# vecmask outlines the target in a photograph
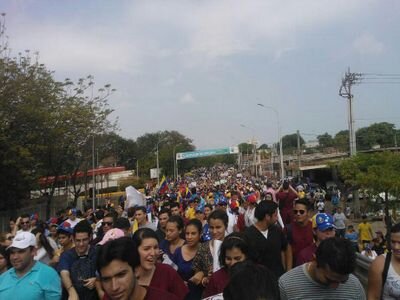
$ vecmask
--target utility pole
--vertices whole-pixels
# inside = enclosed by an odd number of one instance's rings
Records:
[[[348,99],[348,116],[349,136],[350,156],[356,156],[356,138],[354,125],[353,106],[353,95],[351,91],[353,85],[360,82],[362,75],[361,73],[350,73],[350,67],[346,73],[345,72],[345,76],[342,80],[342,83],[339,91],[339,95],[344,98]],[[357,217],[358,217],[360,213],[360,204],[359,199],[358,190],[353,190],[354,212]]]
[[[356,140],[354,124],[353,107],[353,95],[351,91],[353,85],[360,82],[362,75],[361,73],[351,73],[349,68],[345,75],[345,76],[342,80],[342,84],[339,91],[339,95],[344,98],[348,99],[348,108],[349,112],[348,119],[349,132],[349,136],[350,156],[356,155]]]
[[[297,143],[298,159],[298,177],[300,180],[301,176],[301,150],[300,137],[300,133],[298,129],[297,131]]]

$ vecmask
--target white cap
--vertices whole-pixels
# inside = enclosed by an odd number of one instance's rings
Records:
[[[31,246],[36,247],[36,237],[32,233],[23,231],[24,232],[21,232],[17,233],[13,240],[11,245],[6,249],[8,249],[12,248],[25,249]]]

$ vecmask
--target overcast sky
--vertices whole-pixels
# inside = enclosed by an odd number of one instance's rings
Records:
[[[40,61],[54,71],[57,79],[61,80],[67,77],[74,79],[91,74],[98,85],[109,83],[117,90],[108,102],[115,111],[112,117],[119,117],[122,137],[135,139],[144,133],[162,130],[176,130],[191,138],[198,149],[226,147],[248,140],[253,136],[261,143],[272,143],[277,141],[277,118],[273,110],[260,107],[256,103],[274,107],[278,111],[283,135],[299,131],[307,141],[325,132],[332,134],[347,127],[347,101],[338,95],[341,79],[349,66],[353,72],[388,74],[400,74],[400,1],[335,0],[304,0],[282,1],[254,0],[176,1],[172,0],[114,1],[79,1],[1,0],[0,12],[5,12],[9,42],[14,54],[25,49],[40,52]],[[400,84],[360,84],[354,88],[356,129],[375,122],[388,121],[400,128]]]

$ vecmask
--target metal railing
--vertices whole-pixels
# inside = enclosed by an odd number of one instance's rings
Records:
[[[367,292],[368,280],[368,273],[370,265],[371,265],[372,259],[369,258],[359,253],[357,253],[356,266],[354,273],[354,274],[359,280],[363,286],[365,291]]]

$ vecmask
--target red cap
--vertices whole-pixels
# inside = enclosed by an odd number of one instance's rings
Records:
[[[233,210],[239,207],[239,205],[238,201],[231,201],[230,206],[231,209]]]
[[[248,196],[247,199],[248,202],[253,204],[257,202],[257,198],[255,194],[252,194]]]

